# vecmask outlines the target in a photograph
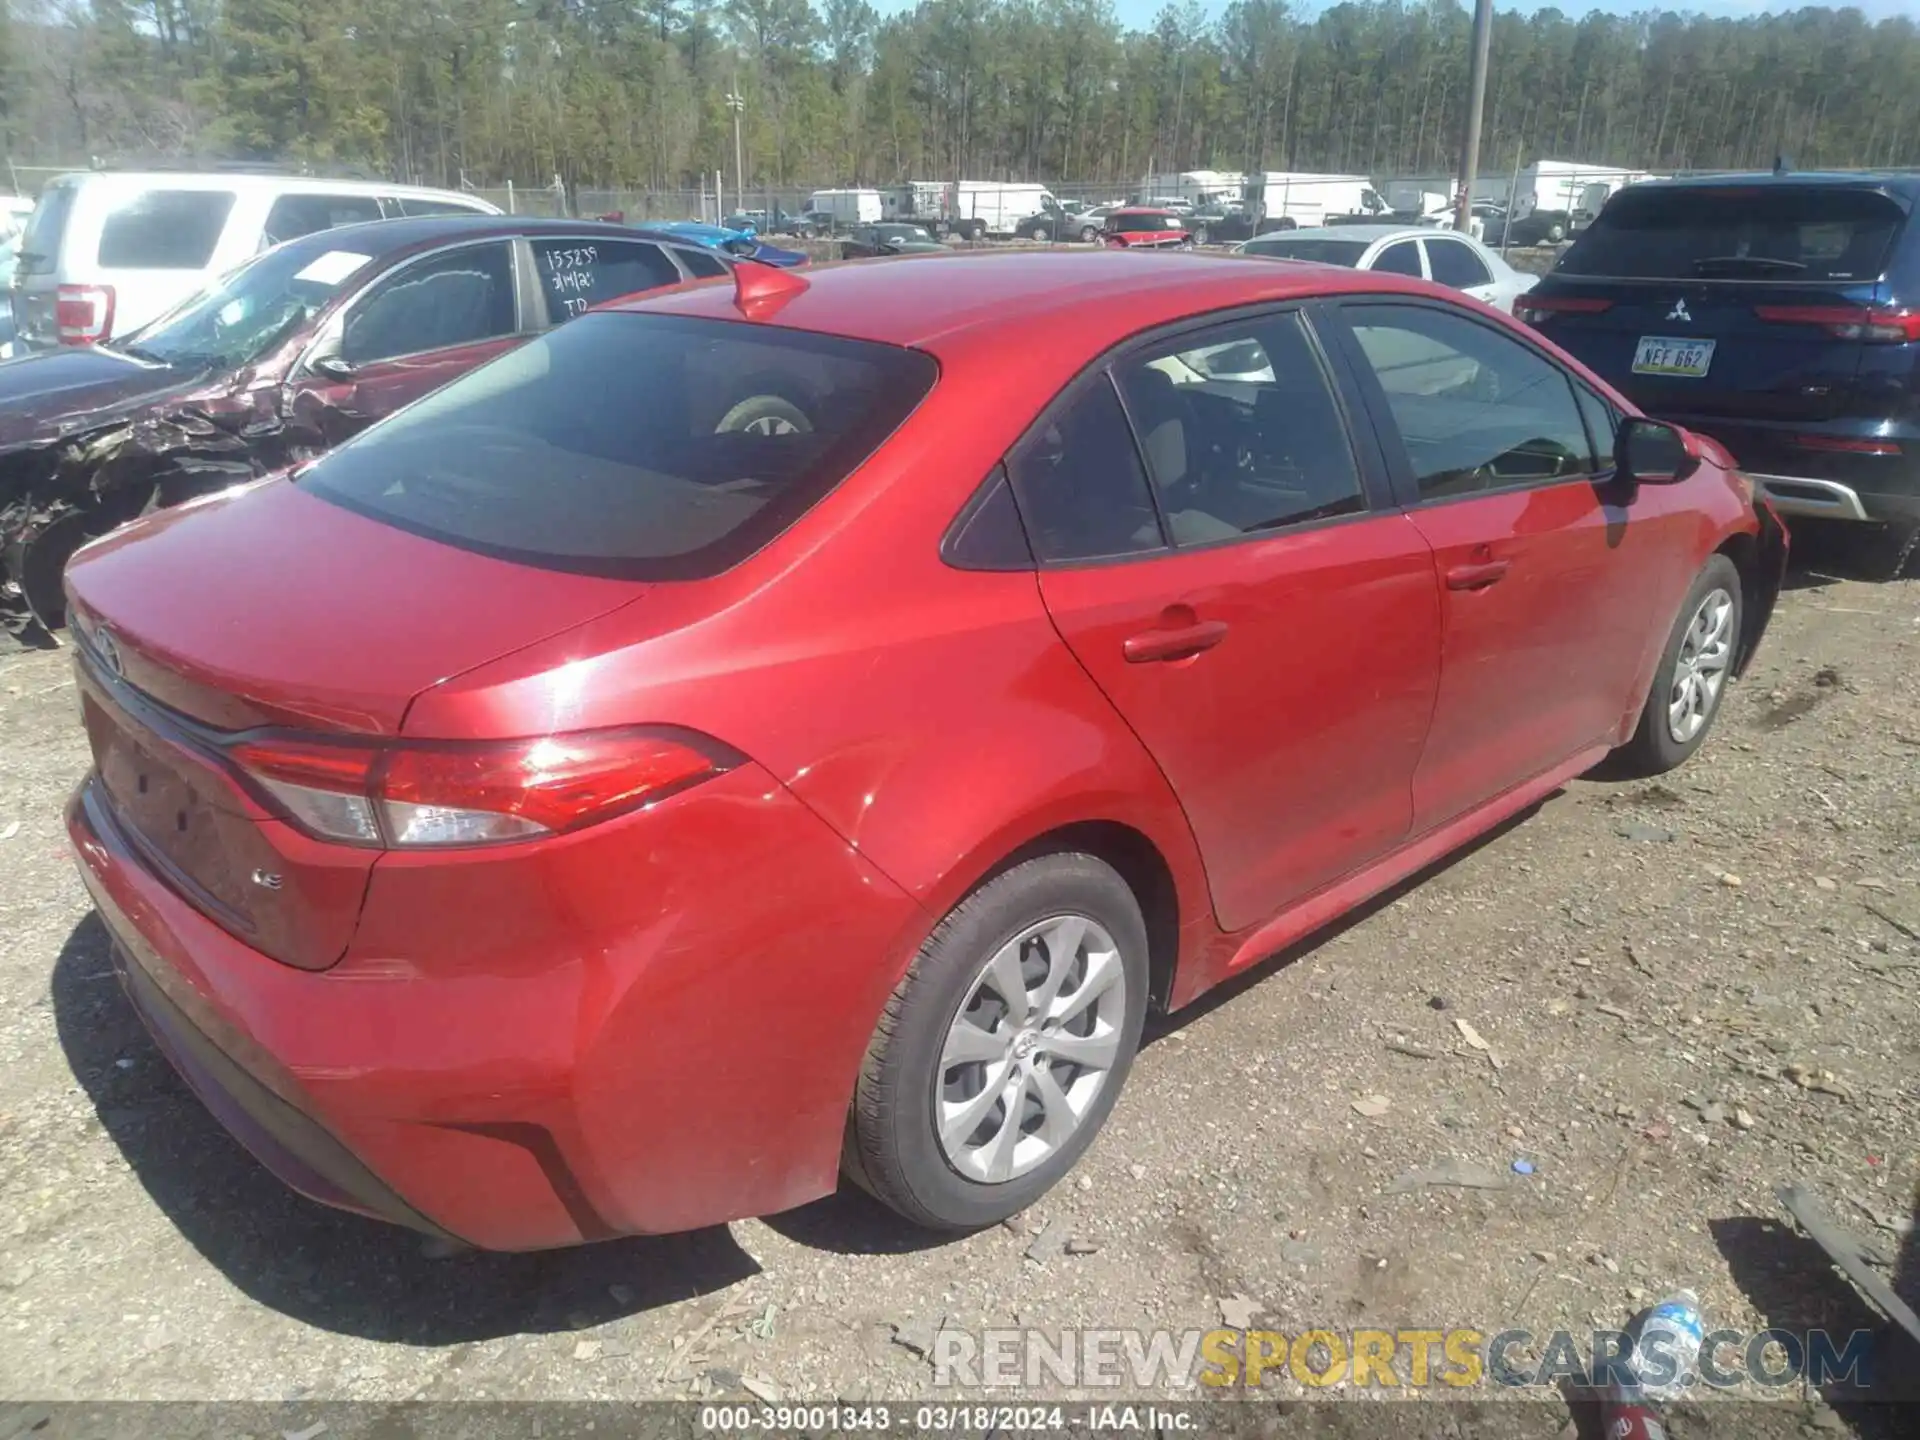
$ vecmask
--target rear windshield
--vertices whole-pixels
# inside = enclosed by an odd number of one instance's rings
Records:
[[[322,497],[400,528],[480,553],[555,570],[632,579],[698,579],[733,565],[785,528],[865,459],[926,395],[936,376],[936,364],[923,352],[760,325],[651,314],[596,312],[557,328],[439,390],[308,467],[296,483]]]
[[[209,264],[235,200],[233,192],[209,190],[149,190],[117,206],[104,219],[97,261],[102,268],[149,269],[202,269]]]
[[[44,189],[28,220],[19,248],[18,267],[22,274],[50,272],[55,266],[75,195],[75,187],[70,184],[54,184]]]
[[[1273,237],[1263,237],[1246,242],[1243,253],[1266,257],[1300,261],[1308,261],[1351,268],[1357,265],[1367,248],[1368,242],[1362,241],[1323,239],[1292,239]]]
[[[1645,279],[1725,279],[1785,282],[1850,282],[1879,278],[1906,214],[1893,199],[1873,191],[1838,187],[1704,186],[1693,189],[1629,189],[1618,193],[1558,262],[1558,274]]]

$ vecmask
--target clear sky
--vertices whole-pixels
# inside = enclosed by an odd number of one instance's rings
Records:
[[[1594,9],[1613,14],[1627,14],[1648,10],[1666,10],[1732,18],[1769,13],[1784,13],[1807,7],[1794,3],[1777,3],[1773,0],[1682,0],[1678,3],[1659,3],[1655,0],[1566,0],[1556,7],[1571,16],[1581,16]],[[1135,29],[1146,29],[1164,4],[1164,0],[1113,0],[1121,23]],[[1856,6],[1871,20],[1920,12],[1920,0],[1856,0]],[[919,0],[873,0],[884,15],[913,9]],[[1495,2],[1499,11],[1519,10],[1527,14],[1547,7],[1538,0],[1525,0],[1519,4]],[[1311,14],[1329,7],[1318,0],[1306,0],[1295,8]],[[1209,13],[1216,16],[1225,8],[1226,0],[1203,0]],[[1461,0],[1470,10],[1472,0]]]

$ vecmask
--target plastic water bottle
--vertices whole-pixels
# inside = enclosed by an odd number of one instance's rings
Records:
[[[1634,1349],[1628,1365],[1636,1381],[1631,1397],[1661,1403],[1682,1396],[1697,1373],[1704,1334],[1704,1320],[1698,1298],[1692,1291],[1683,1289],[1666,1296],[1642,1316],[1634,1334]]]

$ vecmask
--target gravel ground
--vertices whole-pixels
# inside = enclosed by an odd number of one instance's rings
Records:
[[[576,1399],[708,1395],[745,1382],[791,1397],[911,1398],[929,1393],[929,1367],[907,1344],[937,1326],[1213,1327],[1243,1311],[1276,1328],[1470,1324],[1482,1329],[1613,1326],[1668,1286],[1694,1286],[1714,1323],[1743,1328],[1871,1323],[1809,1245],[1781,1225],[1773,1187],[1797,1177],[1919,1288],[1910,1225],[1920,1173],[1920,582],[1868,587],[1799,575],[1760,657],[1697,761],[1657,784],[1585,780],[1345,924],[1154,1031],[1106,1132],[1070,1182],[1013,1223],[962,1239],[929,1240],[850,1193],[758,1222],[538,1256],[440,1255],[416,1237],[294,1198],[224,1135],[161,1060],[119,993],[64,843],[60,805],[87,762],[64,655],[0,658],[0,1396],[37,1399]],[[1395,1182],[1462,1163],[1498,1189]],[[1809,1425],[1892,1435],[1872,1416],[1816,1411]],[[1558,1405],[1534,1433],[1550,1436],[1568,1416]]]

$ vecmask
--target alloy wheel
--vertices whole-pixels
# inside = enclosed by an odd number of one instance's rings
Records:
[[[1733,596],[1724,588],[1714,588],[1704,596],[1689,623],[1674,665],[1668,697],[1668,727],[1675,742],[1687,744],[1705,727],[1719,701],[1733,654],[1732,620],[1735,608]]]
[[[1117,945],[1106,929],[1085,915],[1066,914],[1030,925],[998,949],[977,974],[947,1031],[935,1081],[934,1128],[943,1155],[958,1173],[975,1182],[999,1184],[1032,1171],[1073,1137],[1106,1084],[1119,1054],[1128,998],[1125,971]]]

